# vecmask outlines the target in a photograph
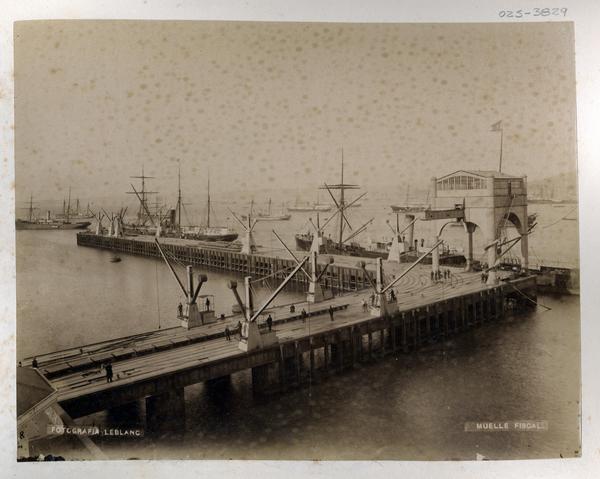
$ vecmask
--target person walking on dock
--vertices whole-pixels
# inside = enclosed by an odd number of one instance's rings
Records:
[[[364,312],[365,310],[365,313],[368,309],[368,305],[366,299],[363,298],[362,301],[362,308]]]
[[[183,307],[181,302],[180,302],[177,307],[178,315],[179,318],[183,317]]]
[[[206,311],[210,311],[210,299],[207,297],[205,301]]]
[[[289,310],[290,313],[295,313],[295,305],[293,304],[291,304]]]
[[[109,361],[105,366],[107,383],[109,383],[113,382],[113,372],[112,365]]]
[[[241,341],[242,335],[242,326],[241,321],[238,321],[236,328],[238,336]]]
[[[269,333],[270,331],[271,333],[272,329],[273,319],[272,318],[270,314],[269,314],[266,321]]]
[[[231,339],[231,335],[230,331],[228,327],[226,327],[225,330],[225,336],[227,341],[230,341]]]
[[[332,306],[330,304],[328,311],[329,311],[329,315],[332,322],[334,321],[334,311]]]
[[[38,368],[38,363],[36,358],[34,357],[31,364],[32,368]]]
[[[301,318],[303,323],[306,322],[306,319],[308,315],[307,314],[306,310],[304,309],[302,309],[301,314]]]
[[[390,298],[392,302],[396,302],[396,296],[394,290],[390,290]]]

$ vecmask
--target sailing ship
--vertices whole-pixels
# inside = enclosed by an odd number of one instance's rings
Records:
[[[181,208],[182,204],[181,199],[181,195],[180,180],[179,183],[179,191],[178,202],[179,218],[178,223],[182,237],[201,241],[218,242],[230,242],[235,241],[238,237],[238,233],[234,230],[225,226],[211,226],[211,208],[212,210],[210,191],[210,175],[208,175],[207,182],[207,220],[205,226],[195,226],[181,227]]]
[[[430,208],[430,205],[428,204],[429,198],[429,193],[428,191],[427,199],[425,203],[410,203],[409,200],[410,184],[407,185],[406,198],[404,205],[391,205],[391,208],[394,213],[407,213],[422,212]]]
[[[34,217],[34,213],[33,198],[30,194],[30,199],[28,219],[16,219],[15,224],[15,228],[18,230],[61,230],[84,229],[88,227],[91,223],[86,221],[71,222],[67,212],[67,218],[63,220],[59,220],[51,217],[50,211],[47,211],[46,218],[38,218]]]
[[[228,227],[211,225],[211,214],[210,177],[208,177],[207,194],[207,225],[191,226],[182,226],[182,208],[185,210],[182,198],[180,170],[178,170],[178,194],[176,207],[167,209],[167,213],[163,215],[163,208],[156,203],[154,214],[150,210],[148,203],[148,196],[158,192],[146,191],[146,180],[154,177],[145,176],[142,166],[142,175],[130,177],[141,179],[141,190],[137,190],[131,185],[133,191],[127,193],[136,195],[140,204],[137,215],[137,223],[122,224],[122,229],[125,235],[154,235],[160,229],[160,236],[184,238],[207,242],[217,242],[230,243],[238,238],[238,233]]]
[[[122,234],[130,236],[143,235],[155,235],[162,219],[162,213],[157,202],[154,214],[150,212],[149,203],[149,196],[158,194],[158,192],[146,190],[146,180],[155,178],[156,177],[145,176],[144,167],[142,164],[142,171],[140,176],[131,176],[130,179],[137,179],[141,180],[141,187],[138,191],[131,182],[130,185],[133,191],[127,191],[126,194],[134,194],[139,201],[139,205],[135,221],[128,223],[124,221],[124,210],[113,218],[117,220],[120,226]]]
[[[332,205],[328,204],[319,203],[318,195],[317,197],[317,201],[313,203],[303,203],[305,204],[299,203],[297,199],[294,206],[288,206],[287,209],[288,212],[328,212],[332,209]]]
[[[372,258],[377,257],[386,258],[392,242],[373,242],[366,247],[352,240],[365,231],[369,224],[373,222],[374,218],[372,218],[357,229],[353,229],[346,214],[346,210],[357,204],[360,199],[364,198],[366,192],[351,201],[346,201],[346,191],[360,189],[358,185],[344,183],[344,163],[342,150],[341,183],[330,185],[326,183],[320,188],[328,192],[336,208],[336,212],[321,226],[319,222],[319,216],[317,212],[317,223],[315,227],[319,243],[319,254],[333,254]],[[298,250],[309,251],[315,239],[314,234],[310,232],[295,235],[296,246]],[[339,220],[337,240],[324,236],[323,232],[328,223],[337,216]],[[333,191],[339,191],[339,198],[334,197]],[[346,229],[352,231],[344,238]]]
[[[80,203],[79,198],[76,199],[76,203],[75,210],[71,209],[70,194],[70,187],[68,201],[63,199],[63,207],[62,212],[58,213],[55,215],[57,219],[65,219],[69,218],[71,220],[82,220],[93,219],[94,215],[89,206],[89,202],[87,205],[86,210],[82,212],[80,209]]]
[[[282,207],[282,213],[278,215],[273,213],[271,208],[272,202],[270,197],[268,203],[268,208],[267,212],[259,212],[256,217],[257,220],[262,221],[285,221],[290,219],[292,215],[283,213],[283,204]]]

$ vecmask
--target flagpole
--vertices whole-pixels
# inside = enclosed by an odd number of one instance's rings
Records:
[[[502,165],[503,145],[503,127],[500,128],[501,135],[500,154],[499,168],[499,172],[501,173]]]

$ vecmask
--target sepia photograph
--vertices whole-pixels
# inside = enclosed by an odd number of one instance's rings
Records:
[[[147,460],[422,461],[477,461],[580,458],[582,454],[582,404],[577,115],[574,25],[559,8],[547,10],[552,22],[438,23],[116,20],[28,20],[14,23],[14,162],[16,294],[16,436],[18,462]]]

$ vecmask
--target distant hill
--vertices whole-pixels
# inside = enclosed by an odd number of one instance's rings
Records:
[[[528,181],[528,196],[534,198],[538,198],[558,200],[578,200],[577,172],[568,172],[555,175],[540,180]]]

